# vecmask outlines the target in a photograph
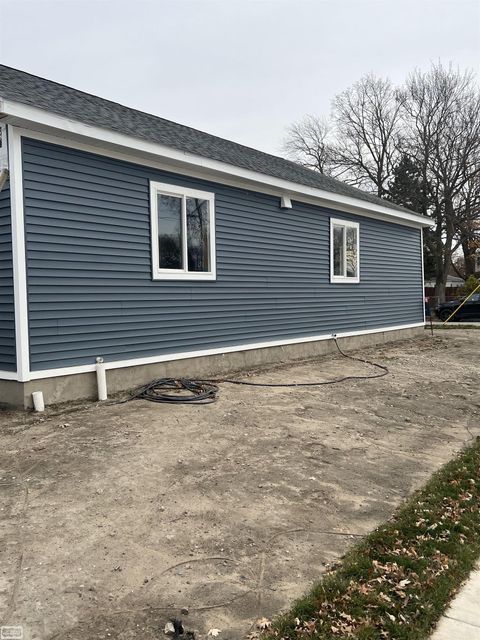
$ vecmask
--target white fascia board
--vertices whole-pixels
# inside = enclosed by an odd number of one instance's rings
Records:
[[[300,201],[371,217],[375,217],[397,223],[420,227],[432,227],[432,222],[423,216],[400,211],[358,199],[299,184],[190,153],[177,150],[158,143],[147,141],[99,127],[89,125],[30,106],[0,98],[0,117],[4,117],[8,123],[21,127],[55,135],[80,142],[87,142],[94,147],[92,151],[106,155],[111,155],[108,150],[122,150],[137,156],[137,160],[130,157],[129,161],[139,162],[138,157],[143,157],[142,164],[152,164],[144,160],[151,158],[167,163],[170,171],[179,170],[186,175],[191,175],[237,186],[239,181],[241,187],[268,193],[289,197]]]
[[[166,354],[133,359],[108,362],[104,362],[105,369],[109,370],[129,367],[146,365],[172,361],[238,352],[249,350],[320,341],[336,338],[343,338],[401,330],[421,327],[425,326],[423,322],[353,331],[323,334],[305,337],[275,340],[246,344],[240,344],[227,347],[214,348],[189,352],[185,352]],[[53,369],[30,371],[29,380],[33,380],[92,372],[96,371],[96,363]]]

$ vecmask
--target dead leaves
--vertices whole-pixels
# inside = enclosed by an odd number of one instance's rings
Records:
[[[399,561],[408,558],[418,562],[424,558],[418,551],[418,545],[407,543],[399,537],[395,543],[395,555],[400,559],[384,562],[372,558],[368,579],[350,580],[348,585],[334,595],[320,600],[315,616],[307,620],[295,619],[295,635],[305,637],[320,635],[322,630],[335,637],[353,639],[366,630],[374,630],[377,638],[391,639],[391,625],[402,626],[410,626],[415,618],[422,615],[422,606],[419,600],[419,593],[449,567],[449,558],[436,549],[422,575],[406,567]],[[358,603],[363,602],[360,615]]]
[[[458,562],[456,555],[464,545],[478,545],[480,529],[480,446],[476,445],[478,449],[469,466],[457,467],[455,478],[437,476],[435,481],[416,497],[416,502],[400,510],[387,524],[378,528],[370,540],[366,540],[358,550],[354,549],[344,562],[328,566],[320,591],[307,600],[309,610],[315,611],[309,616],[290,619],[287,631],[281,631],[282,627],[256,627],[260,630],[248,640],[262,640],[262,632],[266,632],[267,638],[275,637],[279,640],[294,640],[298,638],[331,637],[341,640],[369,637],[385,640],[407,636],[410,629],[416,629],[419,621],[423,623],[433,610],[432,600],[427,596],[445,573],[455,584],[455,571],[449,574]],[[472,475],[478,476],[478,480],[473,480]]]
[[[257,620],[255,624],[256,630],[252,631],[246,636],[247,640],[258,640],[261,634],[262,633],[272,628],[272,621],[265,617],[264,617]]]
[[[258,620],[257,620],[256,624],[257,628],[263,631],[264,630],[269,629],[272,625],[272,621],[264,617]]]

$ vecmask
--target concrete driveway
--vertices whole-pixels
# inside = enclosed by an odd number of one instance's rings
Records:
[[[285,608],[320,576],[326,563],[337,560],[354,541],[390,516],[395,507],[433,472],[480,431],[479,372],[480,330],[450,330],[408,342],[384,345],[362,351],[362,355],[388,365],[392,374],[377,380],[350,382],[320,388],[282,389],[222,386],[218,403],[204,406],[157,405],[143,401],[104,406],[88,405],[52,409],[44,414],[1,413],[1,534],[0,611],[3,624],[23,625],[25,639],[161,638],[165,622],[175,615],[182,618],[185,626],[204,638],[211,628],[220,629],[219,640],[245,637],[260,616],[269,618]],[[251,379],[262,381],[307,381],[370,371],[365,365],[332,356],[256,373]]]

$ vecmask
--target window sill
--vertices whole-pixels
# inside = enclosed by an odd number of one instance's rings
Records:
[[[336,277],[332,276],[330,280],[330,283],[335,284],[359,284],[360,282],[360,278],[358,277],[342,277],[338,276]]]
[[[167,272],[154,272],[152,275],[152,280],[156,281],[169,280],[176,280],[199,281],[216,281],[216,273],[190,272]]]

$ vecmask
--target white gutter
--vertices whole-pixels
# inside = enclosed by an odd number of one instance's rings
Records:
[[[240,184],[267,193],[275,193],[280,196],[367,216],[372,216],[398,223],[421,227],[428,227],[432,225],[432,221],[423,216],[398,210],[352,197],[333,193],[275,177],[190,153],[177,150],[158,143],[147,141],[99,127],[89,125],[33,107],[16,102],[0,99],[0,118],[9,124],[89,144],[94,152],[97,147],[136,154],[144,159],[161,160],[168,163],[170,170],[182,171],[198,177],[208,177],[227,184]]]

